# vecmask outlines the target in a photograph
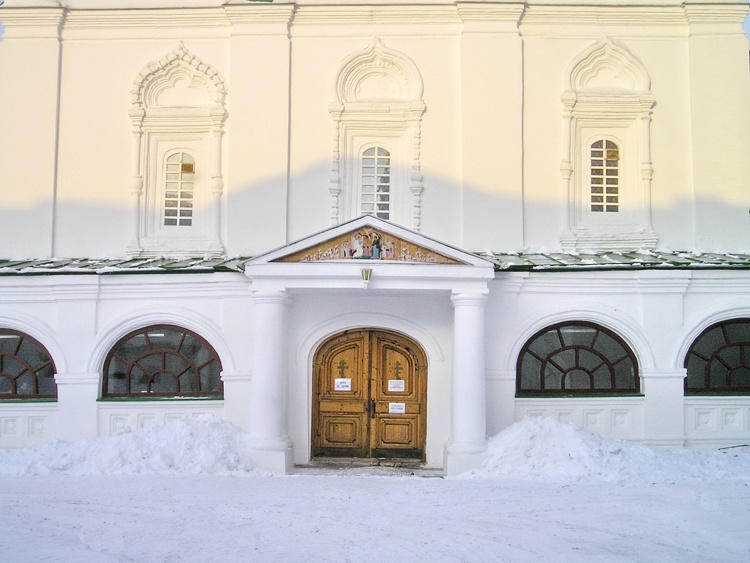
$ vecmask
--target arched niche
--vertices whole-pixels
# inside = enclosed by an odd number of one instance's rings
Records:
[[[227,88],[221,75],[180,43],[170,53],[146,65],[135,79],[132,87],[130,116],[133,136],[131,190],[133,204],[131,241],[127,250],[130,255],[151,256],[166,253],[191,256],[222,254],[221,234],[221,200],[223,191],[222,151],[223,127],[226,117],[225,103]],[[195,160],[195,214],[189,225],[174,228],[162,219],[165,197],[165,161],[168,155],[176,151],[186,152]]]
[[[563,155],[561,170],[565,208],[561,246],[566,250],[627,250],[655,248],[658,238],[651,225],[651,184],[654,170],[651,159],[650,128],[655,101],[650,89],[650,77],[643,63],[623,44],[606,37],[587,48],[571,61],[565,74],[566,89],[562,96],[564,124]],[[616,143],[618,166],[622,179],[618,194],[619,205],[615,213],[596,213],[602,209],[593,209],[589,176],[592,166],[590,154],[592,143],[603,139]]]

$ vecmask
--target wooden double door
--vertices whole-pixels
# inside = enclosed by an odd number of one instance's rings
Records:
[[[425,459],[427,358],[419,344],[404,336],[384,330],[358,329],[338,334],[321,344],[315,355],[313,381],[313,418],[312,453],[314,457],[347,457],[408,458],[421,460]]]

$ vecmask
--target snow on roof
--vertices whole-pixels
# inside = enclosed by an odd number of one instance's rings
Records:
[[[495,261],[498,270],[546,271],[575,270],[692,269],[750,269],[750,254],[712,253],[645,250],[637,251],[588,252],[572,253],[492,253],[491,258]]]
[[[538,271],[605,270],[681,269],[686,270],[713,269],[750,269],[750,254],[711,253],[640,250],[628,252],[623,251],[578,253],[547,252],[531,253],[506,253],[484,252],[476,255],[494,262],[496,271]],[[226,272],[243,272],[245,263],[250,257],[222,257],[187,258],[183,257],[126,258],[34,259],[0,259],[0,275],[21,275],[169,273]]]
[[[217,272],[241,272],[243,263],[247,258],[212,257],[192,258],[163,256],[147,258],[92,258],[70,259],[55,258],[47,259],[6,260],[0,259],[0,275],[47,275],[70,274],[116,274],[139,273],[182,273]]]

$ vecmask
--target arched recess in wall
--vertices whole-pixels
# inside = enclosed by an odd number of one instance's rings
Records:
[[[650,127],[655,100],[650,90],[650,78],[645,67],[627,47],[609,38],[603,38],[572,61],[566,73],[566,89],[562,97],[564,125],[563,155],[561,168],[565,214],[561,245],[566,250],[590,249],[613,250],[654,248],[658,238],[651,225],[651,184],[653,173],[650,145]]]
[[[145,67],[135,79],[132,91],[132,106],[129,112],[133,135],[131,188],[132,204],[132,236],[127,251],[131,255],[147,256],[167,253],[185,255],[218,255],[224,253],[221,241],[221,202],[223,191],[222,150],[223,126],[226,118],[225,101],[227,90],[220,74],[189,51],[183,44],[179,44],[172,52]]]
[[[387,177],[388,197],[388,217],[382,217],[414,230],[420,230],[421,216],[422,178],[420,161],[421,119],[426,107],[423,101],[423,84],[421,76],[414,62],[404,54],[387,47],[376,37],[367,48],[352,54],[342,61],[333,83],[332,102],[329,107],[333,122],[333,144],[330,188],[331,198],[331,224],[335,225],[369,212],[363,210],[363,192],[368,193],[367,183],[373,192],[378,190],[376,177]],[[375,162],[370,172],[366,151],[372,151],[374,147],[389,154],[387,166]]]

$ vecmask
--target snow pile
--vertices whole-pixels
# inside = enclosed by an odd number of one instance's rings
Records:
[[[488,457],[479,469],[463,474],[460,478],[512,477],[558,483],[607,482],[671,483],[681,481],[714,481],[730,479],[750,480],[750,447],[741,447],[709,452],[686,450],[675,452],[649,447],[641,444],[604,437],[591,433],[573,424],[563,423],[549,417],[528,417],[489,439]]]
[[[12,451],[0,451],[0,475],[34,475],[45,474],[94,475],[121,475],[134,474],[157,475],[262,475],[248,455],[247,435],[232,425],[212,415],[191,416],[110,437],[70,442],[58,441],[43,445]]]

